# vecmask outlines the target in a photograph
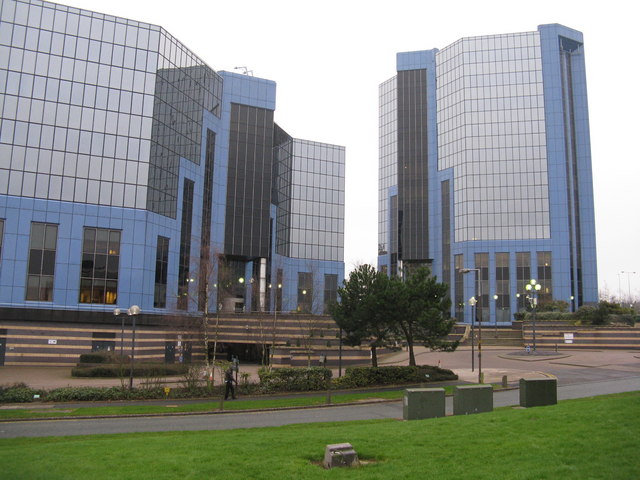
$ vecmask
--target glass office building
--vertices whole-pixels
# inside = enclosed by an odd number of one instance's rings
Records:
[[[225,307],[242,310],[298,309],[299,274],[320,291],[335,291],[334,283],[343,280],[344,184],[344,147],[283,137],[274,121],[276,84],[272,81],[228,72],[216,72],[162,27],[37,0],[2,0],[0,14],[0,308],[4,320],[102,322],[111,315],[115,306],[139,305],[148,318],[163,319],[202,311],[208,301],[210,311]],[[222,291],[205,296],[205,284],[217,289],[222,263],[231,286],[223,293],[233,299],[222,301]],[[279,304],[269,287],[280,274]],[[291,151],[285,167],[280,159],[285,143]],[[320,312],[323,308],[320,300],[309,309]],[[211,264],[212,276],[204,281]]]
[[[542,285],[538,301],[565,300],[573,310],[586,303],[598,302],[593,197],[583,37],[579,32],[556,24],[543,25],[533,32],[464,38],[440,50],[400,53],[397,57],[397,75],[380,85],[379,267],[395,274],[407,263],[428,263],[440,280],[449,284],[453,314],[459,321],[470,321],[469,297],[477,296],[479,312],[485,322],[508,323],[524,306],[525,284],[533,278]],[[478,269],[465,276],[459,270],[463,268]]]

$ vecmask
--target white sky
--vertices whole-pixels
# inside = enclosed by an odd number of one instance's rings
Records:
[[[298,0],[58,0],[63,4],[160,25],[214,69],[233,71],[236,66],[245,66],[257,76],[278,82],[276,121],[294,137],[346,146],[346,201],[345,262],[347,271],[360,263],[376,264],[377,246],[378,112],[378,85],[394,75],[396,52],[442,48],[463,37],[533,31],[542,23],[559,23],[584,33],[589,100],[600,291],[626,297],[630,285],[631,295],[640,298],[640,157],[634,145],[640,124],[633,112],[640,112],[639,64],[635,48],[638,16],[629,0],[610,0],[606,3],[581,0],[539,0],[528,2],[509,0],[462,0],[443,2],[420,0],[324,0],[320,2]],[[628,276],[621,271],[638,272]]]

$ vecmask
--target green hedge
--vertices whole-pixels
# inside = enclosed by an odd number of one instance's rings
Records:
[[[553,311],[549,312],[536,312],[536,321],[573,321],[577,318],[574,313],[566,312],[562,312]],[[514,314],[514,320],[522,320],[531,321],[533,320],[533,316],[532,312],[518,312]]]
[[[311,367],[307,368],[283,368],[267,370],[263,368],[259,370],[260,384],[260,389],[265,393],[295,391],[314,391],[326,389],[328,383],[331,379],[332,373],[330,369],[323,367]]]
[[[426,366],[395,366],[373,367],[348,367],[344,376],[334,381],[338,387],[355,388],[382,385],[394,385],[410,383],[419,383],[452,380],[457,380],[458,376],[450,370],[432,366],[424,365]]]
[[[609,319],[610,323],[615,323],[632,326],[635,326],[636,323],[640,322],[640,315],[634,314],[610,314]]]
[[[82,364],[72,369],[71,374],[74,377],[100,377],[117,378],[121,376],[126,377],[130,377],[130,364],[110,364],[88,365]],[[180,375],[184,374],[188,369],[188,364],[150,364],[140,363],[135,365],[134,370],[134,376],[138,377]]]
[[[49,402],[109,401],[158,399],[166,396],[162,387],[146,388],[135,388],[131,391],[126,387],[61,387],[49,391],[32,389],[22,384],[0,386],[0,403],[28,403],[35,402],[34,395],[40,395],[38,401]],[[223,392],[222,387],[218,386],[211,390],[205,387],[200,387],[195,390],[189,390],[172,388],[170,394],[171,398],[192,398],[218,396]]]
[[[81,354],[79,360],[79,364],[104,364],[119,363],[120,359],[120,355],[113,352],[90,352],[92,353]],[[129,362],[129,357],[125,355],[123,358],[123,362]]]
[[[0,403],[25,403],[34,402],[34,395],[43,395],[45,391],[30,388],[25,383],[17,383],[9,385],[0,385]]]
[[[45,393],[42,398],[43,401],[54,402],[93,401],[109,401],[133,399],[138,400],[163,398],[165,395],[162,388],[158,388],[144,389],[136,388],[131,391],[127,388],[119,387],[61,387]]]

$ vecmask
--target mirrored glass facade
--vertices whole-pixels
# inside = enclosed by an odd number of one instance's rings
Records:
[[[342,262],[344,258],[344,195],[345,147],[304,140],[283,137],[283,142],[275,148],[278,167],[278,178],[276,182],[277,196],[283,200],[276,224],[277,250],[279,254],[300,259],[316,259]]]
[[[209,67],[160,27],[102,14],[44,2],[11,1],[2,3],[0,38],[0,76],[2,112],[0,137],[0,194],[122,207],[143,208],[174,218],[177,210],[177,184],[180,157],[199,164],[203,109],[219,114],[221,99],[221,80]]]
[[[390,223],[390,218],[393,214],[390,210],[390,191],[397,183],[397,78],[393,77],[380,85],[379,90],[380,105],[379,110],[379,159],[380,163],[379,174],[378,205],[378,255],[397,255],[397,249],[392,251],[391,246],[395,239],[393,228],[396,222]]]
[[[139,305],[149,323],[175,324],[175,318],[223,308],[265,311],[276,307],[289,312],[298,304],[298,278],[312,284],[316,299],[308,299],[307,310],[322,314],[324,296],[331,299],[343,278],[345,147],[292,138],[274,124],[276,82],[248,75],[214,70],[160,26],[38,0],[3,0],[0,4],[0,302],[0,329],[8,308],[20,321],[46,321],[56,315],[59,322],[114,322],[113,309]],[[220,265],[229,265],[235,278],[229,303],[218,302]],[[24,358],[17,349],[14,358]]]
[[[514,240],[550,237],[544,105],[540,40],[538,32],[520,34],[480,37],[463,39],[443,49],[437,54],[438,104],[438,166],[440,170],[453,168],[455,205],[455,241],[484,240]]]
[[[430,262],[434,274],[449,285],[453,314],[459,320],[470,321],[469,298],[482,288],[479,309],[486,323],[510,323],[513,313],[523,309],[524,285],[537,273],[544,288],[540,301],[577,299],[573,307],[597,301],[597,273],[584,49],[581,33],[558,24],[550,24],[531,32],[464,38],[442,49],[399,53],[397,57],[397,76],[380,85],[379,268],[396,275],[405,260]],[[481,269],[480,285],[469,275],[459,275],[460,268]]]

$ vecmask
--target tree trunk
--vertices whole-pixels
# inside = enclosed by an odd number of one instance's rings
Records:
[[[371,345],[371,355],[372,367],[376,368],[378,367],[377,354],[377,348],[375,345]]]
[[[411,326],[406,326],[401,324],[400,327],[403,333],[408,346],[409,354],[409,366],[416,366],[416,363],[414,351],[414,346],[412,330]]]
[[[416,362],[415,358],[413,341],[408,341],[409,357],[409,366],[416,366]]]

